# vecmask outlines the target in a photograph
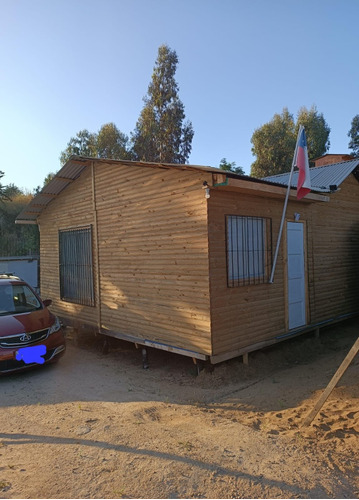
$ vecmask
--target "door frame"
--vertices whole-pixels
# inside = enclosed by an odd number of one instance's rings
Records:
[[[309,323],[309,300],[308,277],[308,265],[307,242],[307,225],[305,220],[301,220],[297,221],[293,218],[285,219],[284,244],[283,255],[284,269],[284,283],[285,305],[285,327],[287,332],[292,331],[298,330],[306,327]],[[288,252],[287,231],[288,223],[294,223],[303,225],[303,241],[304,263],[304,281],[305,303],[305,324],[299,327],[289,329],[289,301],[288,292],[289,294],[288,285]]]

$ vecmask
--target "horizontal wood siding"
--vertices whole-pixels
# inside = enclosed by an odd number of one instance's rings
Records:
[[[84,306],[60,300],[59,255],[58,230],[94,225],[94,216],[92,198],[92,189],[91,172],[90,169],[84,171],[80,177],[61,194],[51,202],[40,218],[40,280],[41,294],[43,298],[50,298],[54,301],[51,310],[59,316],[95,326],[98,318],[98,295],[95,287],[95,299],[96,307]],[[96,260],[96,245],[93,245],[94,263]]]
[[[101,303],[101,325],[104,331],[110,330],[211,355],[211,343],[209,297],[207,213],[207,205],[202,186],[204,180],[211,178],[201,173],[139,167],[116,167],[97,167],[95,177],[98,226]]]
[[[324,321],[333,317],[348,314],[359,311],[359,186],[359,182],[352,175],[341,185],[339,191],[331,195],[330,204],[318,204],[313,215],[312,233],[313,247],[312,255],[313,261],[313,294],[312,298],[313,305],[311,309],[312,321],[317,322]]]
[[[287,332],[286,265],[285,231],[280,248],[273,284],[261,284],[235,287],[231,288],[227,286],[225,215],[268,217],[272,219],[272,253],[274,254],[283,206],[283,200],[252,196],[243,193],[212,189],[209,207],[210,282],[213,348],[214,355],[230,352],[272,339]],[[329,320],[339,315],[359,311],[358,294],[359,271],[357,262],[359,234],[359,183],[351,176],[341,185],[341,191],[332,195],[329,203],[309,203],[293,200],[289,201],[286,216],[288,221],[293,221],[294,213],[300,213],[300,220],[305,222],[306,233],[305,237],[308,313],[308,324]]]
[[[212,190],[209,207],[210,277],[213,349],[215,355],[236,350],[254,344],[272,336],[274,332],[283,332],[285,328],[285,318],[282,253],[279,256],[274,284],[262,284],[233,287],[227,287],[226,242],[226,234],[225,219],[226,215],[252,216],[265,217],[272,219],[273,237],[277,232],[282,203],[280,201],[247,195],[242,193],[218,191]]]
[[[202,188],[204,180],[210,181],[212,176],[199,172],[133,166],[94,164],[95,204],[92,195],[91,169],[87,168],[79,178],[50,204],[41,217],[41,286],[43,295],[54,300],[53,310],[59,315],[81,323],[95,325],[99,324],[104,332],[109,330],[206,354],[211,354],[211,333],[210,329],[207,214],[207,202]],[[100,285],[99,294],[96,289],[96,307],[83,307],[60,300],[59,283],[58,229],[94,224],[97,228],[98,242],[94,241],[94,274],[99,269],[98,281]],[[100,299],[101,311],[97,310]]]
[[[52,298],[54,313],[88,324],[100,325],[102,329],[216,356],[267,341],[287,332],[287,319],[285,237],[281,244],[273,283],[227,287],[225,216],[230,215],[270,218],[272,223],[272,255],[275,248],[284,200],[229,190],[225,186],[212,189],[208,201],[202,188],[204,180],[211,184],[211,174],[198,171],[107,164],[94,164],[94,180],[88,167],[40,216],[41,254],[41,291],[43,298]],[[308,324],[314,324],[358,311],[359,273],[358,263],[359,241],[359,182],[351,175],[330,198],[328,203],[289,200],[286,219],[292,221],[295,212],[300,213],[300,220],[305,222],[306,271],[307,281]],[[94,282],[100,285],[95,289],[96,307],[81,306],[60,300],[59,279],[58,230],[93,224],[95,237],[97,227],[98,241],[94,241]]]

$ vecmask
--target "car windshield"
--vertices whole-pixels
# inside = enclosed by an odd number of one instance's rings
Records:
[[[22,284],[8,284],[0,286],[0,314],[1,316],[34,311],[42,308],[42,305],[29,287]]]

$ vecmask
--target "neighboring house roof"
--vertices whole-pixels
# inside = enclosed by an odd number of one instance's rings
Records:
[[[325,154],[315,158],[311,158],[311,161],[314,161],[319,160],[324,158],[328,159],[332,157],[339,157],[343,159],[340,161],[347,161],[353,159],[355,159],[354,155],[353,155],[349,153],[327,153]]]
[[[346,178],[353,172],[359,180],[359,159],[353,160],[310,168],[310,173],[312,190],[322,193],[328,193],[332,191],[334,186],[339,187]],[[263,178],[270,182],[275,182],[287,186],[289,181],[290,173],[281,174]],[[291,183],[291,187],[296,187],[298,180],[298,170],[293,172]]]

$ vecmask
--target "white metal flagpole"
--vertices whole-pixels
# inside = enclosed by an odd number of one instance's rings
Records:
[[[302,130],[304,127],[300,125],[298,133],[296,145],[291,168],[285,200],[282,215],[278,236],[274,257],[273,262],[269,283],[273,283],[274,274],[276,266],[279,250],[283,229],[285,217],[291,186],[291,182],[295,164],[296,163],[298,146],[299,140]]]

